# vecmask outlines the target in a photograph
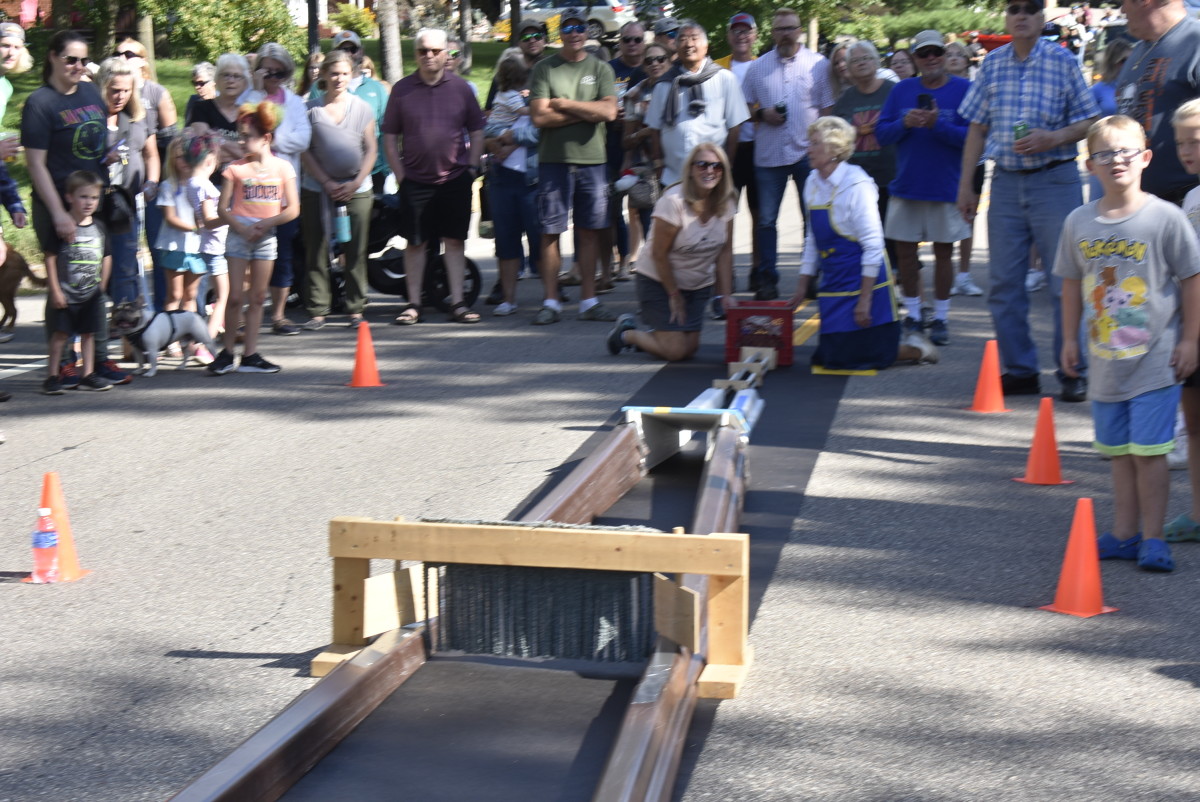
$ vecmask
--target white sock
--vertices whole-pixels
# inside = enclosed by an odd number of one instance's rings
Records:
[[[902,298],[906,309],[907,316],[919,321],[921,318],[921,301],[920,297],[906,297]]]
[[[586,299],[581,299],[579,302],[579,310],[581,313],[586,311],[599,303],[598,299],[594,297]]]
[[[547,299],[543,301],[543,306],[551,308],[557,312],[561,312],[562,306],[560,302],[556,299]]]
[[[935,299],[933,309],[934,318],[938,320],[947,321],[950,307],[950,299],[942,300]]]

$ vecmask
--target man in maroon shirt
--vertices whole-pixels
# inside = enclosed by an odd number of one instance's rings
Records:
[[[394,322],[406,326],[420,321],[420,302],[425,265],[426,241],[441,237],[450,292],[452,319],[462,323],[476,323],[481,318],[463,303],[463,283],[465,268],[465,240],[468,234],[473,180],[479,175],[483,141],[484,116],[468,83],[445,69],[449,58],[447,33],[441,30],[427,28],[417,33],[415,48],[419,69],[395,84],[391,92],[382,125],[385,156],[399,184],[400,214],[400,235],[406,239],[405,264],[409,302]]]

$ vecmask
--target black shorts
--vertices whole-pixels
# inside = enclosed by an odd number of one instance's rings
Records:
[[[105,323],[106,302],[104,294],[98,291],[87,300],[79,303],[69,303],[66,308],[54,308],[48,297],[45,316],[49,330],[69,334],[94,334],[101,331]]]
[[[1200,370],[1197,370],[1188,376],[1182,383],[1182,387],[1190,389],[1200,388]]]
[[[757,190],[754,161],[755,142],[752,140],[748,142],[738,142],[732,166],[732,179],[735,187],[739,192],[745,187],[747,198],[748,208],[755,211],[758,207]]]
[[[430,240],[442,238],[458,240],[467,240],[470,222],[473,178],[470,171],[465,170],[457,176],[441,184],[424,184],[405,179],[399,186],[399,232],[409,246],[418,246]]]
[[[34,190],[32,194],[31,215],[34,231],[40,247],[43,253],[56,253],[60,243],[56,232],[51,214]]]

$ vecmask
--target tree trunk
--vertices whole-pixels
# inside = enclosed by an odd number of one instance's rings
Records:
[[[140,13],[137,17],[136,28],[136,39],[142,43],[147,52],[147,62],[151,79],[157,81],[157,76],[155,67],[156,55],[155,35],[152,15]]]
[[[460,0],[460,9],[459,38],[462,44],[461,62],[459,72],[465,76],[471,72],[473,62],[472,58],[471,37],[473,30],[473,13],[471,0]]]
[[[509,0],[510,26],[510,46],[515,48],[518,44],[520,39],[519,32],[521,16],[521,7],[520,0]]]
[[[397,0],[376,0],[375,7],[380,34],[381,58],[383,63],[381,68],[384,80],[393,85],[404,77],[404,70],[398,18]]]
[[[93,53],[97,61],[101,61],[113,52],[115,45],[115,27],[120,9],[120,0],[102,0],[98,3],[100,10],[101,21],[95,32],[95,42]]]
[[[814,52],[819,52],[819,22],[815,14],[809,19],[808,32],[808,48]]]
[[[70,21],[73,3],[72,0],[52,0],[51,15],[49,25],[52,29],[59,30],[69,29],[72,26]]]

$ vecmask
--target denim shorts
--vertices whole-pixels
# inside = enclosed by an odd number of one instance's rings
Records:
[[[573,209],[573,220],[576,228],[588,230],[606,229],[610,224],[608,203],[609,187],[606,164],[576,165],[560,163],[540,163],[539,168],[538,211],[543,233],[553,235],[565,233],[568,227],[568,219]]]
[[[278,242],[273,230],[257,241],[247,241],[239,235],[230,227],[226,241],[226,257],[252,261],[272,261],[276,259],[278,254]],[[255,218],[243,217],[235,217],[239,222],[248,225],[258,222]]]
[[[216,276],[228,274],[228,266],[225,254],[200,254],[210,275]]]
[[[693,290],[680,290],[685,303],[685,320],[681,323],[670,321],[669,297],[661,282],[641,274],[636,275],[636,291],[639,304],[639,315],[643,324],[654,330],[661,331],[669,331],[698,332],[702,329],[705,311],[712,292],[712,285]]]
[[[1125,401],[1117,402],[1092,402],[1096,450],[1111,457],[1125,455],[1150,456],[1166,454],[1173,450],[1176,414],[1180,402],[1181,386],[1176,384],[1161,389],[1147,392]]]

